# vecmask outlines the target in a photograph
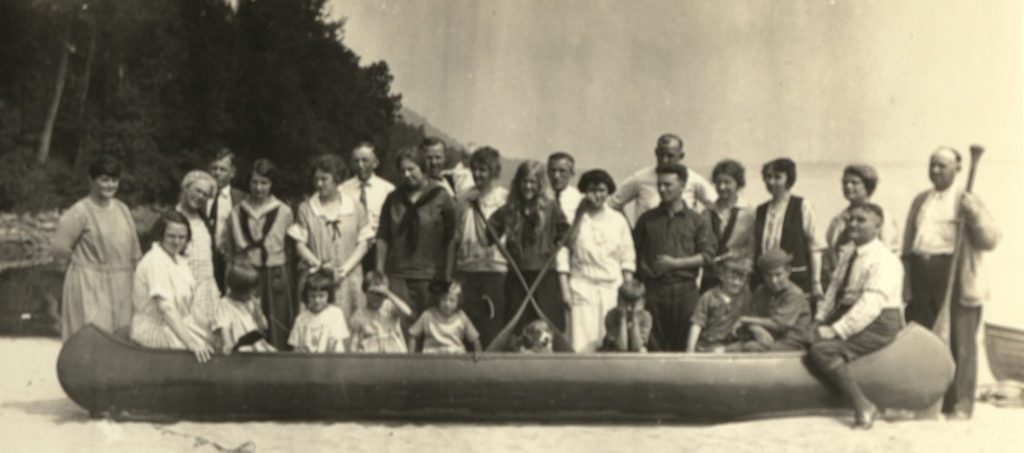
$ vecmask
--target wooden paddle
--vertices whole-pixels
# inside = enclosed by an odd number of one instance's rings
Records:
[[[560,349],[567,349],[572,352],[571,342],[564,333],[559,330],[541,310],[534,296],[544,276],[556,259],[558,252],[570,238],[574,237],[578,227],[582,211],[578,210],[568,233],[557,245],[554,252],[545,262],[533,283],[529,284],[494,230],[481,211],[477,202],[471,202],[470,204],[478,221],[482,221],[490,235],[496,239],[495,244],[499,251],[505,258],[509,267],[527,292],[517,311],[512,318],[485,349],[490,352],[504,350],[512,334],[515,327],[525,311],[528,305],[532,306],[536,312],[552,329],[555,334],[555,342],[560,344]]]
[[[963,250],[963,243],[965,239],[965,220],[958,208],[956,215],[956,233],[954,245],[954,251],[951,262],[944,298],[935,322],[932,327],[932,331],[946,343],[950,343],[950,314],[954,285],[959,276],[959,265]],[[979,161],[984,151],[983,147],[979,145],[970,145],[970,163],[968,180],[965,192],[970,193],[972,189]]]

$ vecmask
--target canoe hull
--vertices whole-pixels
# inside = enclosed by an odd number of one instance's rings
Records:
[[[998,380],[1015,380],[1024,382],[1024,331],[1010,327],[987,323],[985,323],[985,342],[988,361],[993,376]]]
[[[187,352],[150,350],[121,342],[90,326],[67,341],[58,360],[58,377],[68,396],[95,415],[126,419],[338,419],[350,418],[519,419],[675,420],[693,422],[710,422],[828,411],[847,407],[838,395],[808,371],[801,353],[708,355],[678,354],[527,355],[511,354],[485,354],[475,363],[469,356],[250,354],[217,357],[201,365]],[[947,349],[924,329],[909,327],[899,340],[882,351],[854,363],[851,369],[869,397],[882,407],[922,410],[939,400],[952,379],[953,365]]]

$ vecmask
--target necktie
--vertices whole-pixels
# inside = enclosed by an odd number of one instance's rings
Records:
[[[847,263],[847,265],[844,274],[837,287],[837,290],[835,294],[835,301],[837,305],[843,299],[843,295],[849,282],[851,276],[855,261],[857,258],[858,252],[856,248],[854,248]],[[850,305],[843,305],[838,307],[838,316],[841,316],[845,311],[849,310]]]
[[[367,187],[368,183],[365,181],[360,181],[360,192],[359,201],[365,210],[367,208]]]
[[[214,198],[211,207],[210,212],[208,216],[208,221],[209,227],[212,231],[216,231],[216,225],[218,221],[218,210],[220,194],[219,196],[219,192]]]

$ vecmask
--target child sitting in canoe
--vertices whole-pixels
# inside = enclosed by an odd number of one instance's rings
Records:
[[[429,289],[430,296],[436,301],[435,306],[425,310],[417,321],[410,327],[409,351],[414,352],[418,350],[418,340],[423,337],[422,352],[425,354],[463,354],[467,352],[466,343],[472,344],[474,359],[483,349],[479,338],[479,334],[466,314],[459,308],[461,297],[461,286],[457,283],[450,283],[442,281],[435,281],[430,284]]]
[[[748,314],[740,317],[737,328],[738,332],[748,334],[748,339],[737,345],[736,349],[748,352],[801,350],[807,347],[811,338],[812,319],[808,297],[803,290],[789,279],[791,256],[781,249],[774,249],[767,252],[760,257],[757,264],[763,283],[753,293]]]
[[[751,295],[747,288],[751,264],[749,258],[727,257],[717,263],[716,270],[720,280],[720,285],[705,292],[700,298],[691,319],[686,352],[726,352],[728,345],[736,340],[733,334],[734,328],[750,304]]]
[[[334,284],[332,272],[328,271],[320,271],[311,275],[307,278],[302,290],[302,300],[306,309],[297,316],[290,334],[288,342],[297,352],[310,353],[342,353],[346,351],[346,341],[350,335],[349,329],[342,309],[334,303]]]
[[[371,271],[366,274],[363,283],[363,290],[366,294],[366,306],[358,308],[353,316],[350,325],[352,332],[351,351],[361,353],[406,353],[407,349],[402,332],[401,323],[401,318],[408,318],[412,316],[412,310],[404,301],[390,290],[383,275],[376,271]]]
[[[637,280],[631,280],[622,284],[618,290],[618,302],[617,307],[609,311],[605,316],[606,335],[599,350],[609,352],[647,352],[653,321],[652,315],[644,308],[645,302],[645,286]]]
[[[220,340],[220,348],[225,355],[235,351],[271,352],[275,350],[264,338],[263,332],[267,329],[267,320],[259,306],[258,300],[255,296],[259,283],[259,275],[256,269],[246,263],[241,263],[232,267],[226,277],[226,295],[218,302],[216,315],[211,326],[215,338]]]

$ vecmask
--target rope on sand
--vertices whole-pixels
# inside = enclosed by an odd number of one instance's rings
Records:
[[[209,445],[223,453],[256,453],[256,446],[252,441],[247,441],[237,447],[233,448],[225,447],[218,443],[203,436],[179,432],[160,426],[154,426],[155,429],[163,434],[171,435],[193,439],[194,441],[193,448],[197,448],[201,446]]]

